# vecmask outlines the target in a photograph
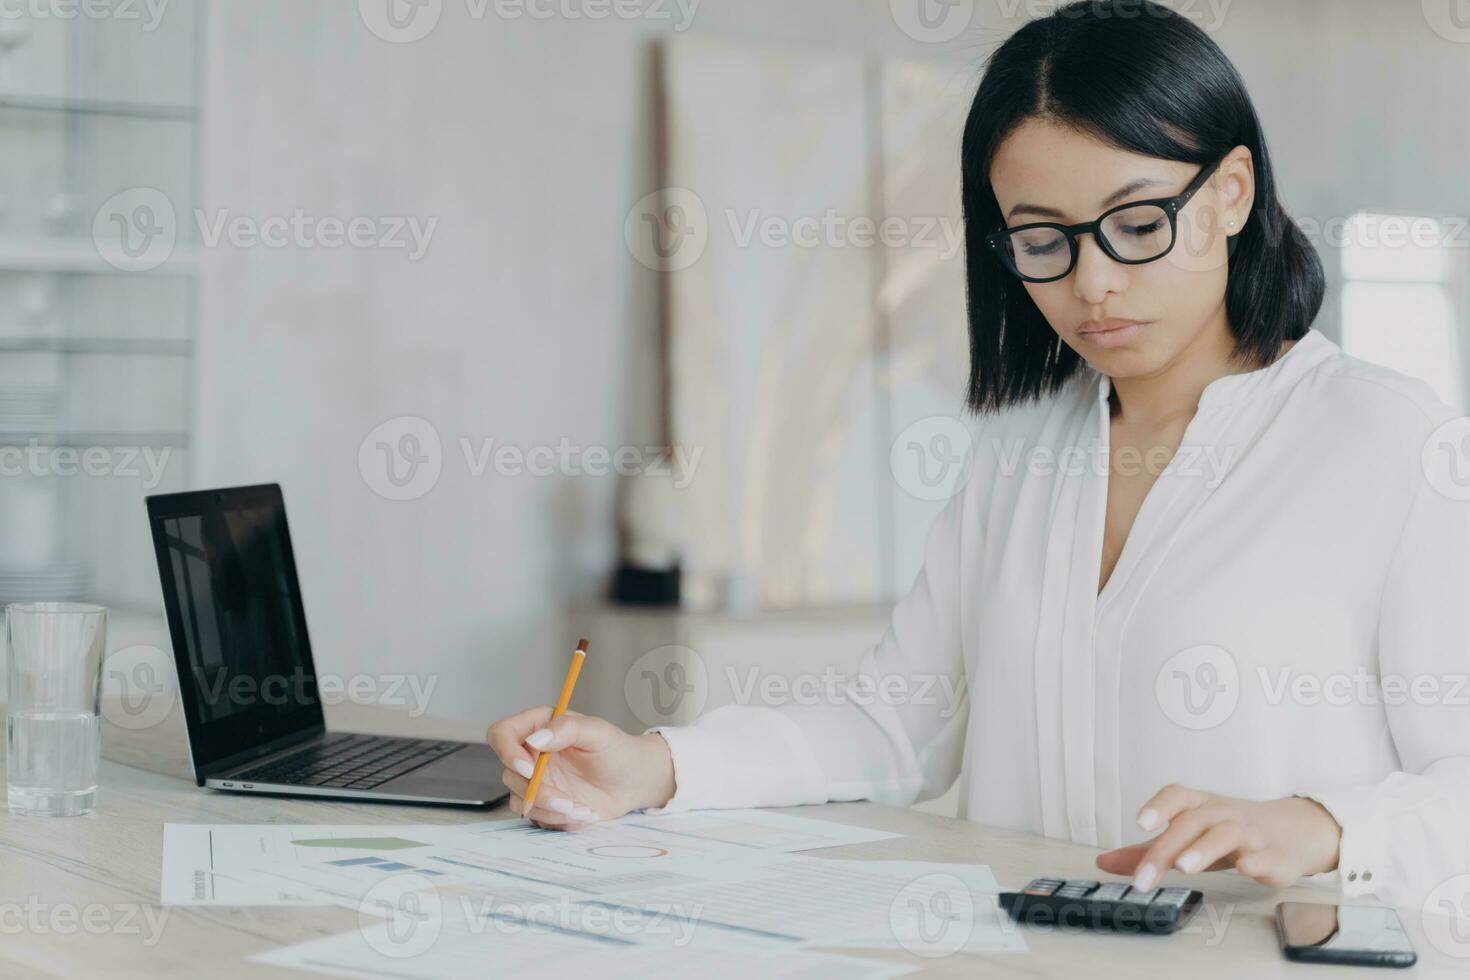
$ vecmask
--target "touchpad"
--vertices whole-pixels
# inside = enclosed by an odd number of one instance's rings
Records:
[[[397,795],[411,795],[479,803],[497,802],[508,794],[501,780],[502,764],[487,745],[468,744],[465,748],[377,787],[375,791]]]

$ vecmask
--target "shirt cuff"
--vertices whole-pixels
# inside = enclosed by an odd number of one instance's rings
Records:
[[[1385,868],[1385,838],[1374,812],[1374,791],[1370,789],[1342,789],[1295,794],[1319,803],[1341,827],[1338,867],[1335,872],[1310,876],[1313,881],[1329,881],[1334,874],[1343,897],[1351,897],[1372,894],[1381,887]]]
[[[647,808],[641,812],[654,815],[683,812],[701,807],[700,799],[709,797],[709,790],[701,786],[702,780],[712,778],[715,768],[715,761],[711,756],[707,735],[692,727],[656,726],[644,733],[657,733],[664,739],[669,748],[674,772],[675,792],[668,802],[661,807]]]
[[[765,707],[726,705],[699,718],[692,726],[653,727],[647,731],[659,733],[669,745],[675,780],[675,794],[665,805],[648,813],[673,813],[688,810],[802,805],[827,802],[826,781],[799,724],[783,712]]]

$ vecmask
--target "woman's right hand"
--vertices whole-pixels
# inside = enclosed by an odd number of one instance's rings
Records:
[[[485,738],[505,767],[502,777],[511,794],[510,809],[526,816],[524,795],[539,751],[550,753],[549,762],[528,818],[539,826],[576,830],[601,820],[612,819],[633,810],[666,805],[675,790],[672,760],[667,743],[658,733],[633,736],[602,719],[569,711],[553,720],[551,707],[542,705],[505,718],[490,725]]]

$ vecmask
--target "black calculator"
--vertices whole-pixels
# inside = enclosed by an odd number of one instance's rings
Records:
[[[1002,892],[999,897],[1001,904],[1017,922],[1034,925],[1066,926],[1123,932],[1171,933],[1178,930],[1198,909],[1202,901],[1201,892],[1183,888],[1156,888],[1141,892],[1128,884],[1038,877],[1019,892]]]

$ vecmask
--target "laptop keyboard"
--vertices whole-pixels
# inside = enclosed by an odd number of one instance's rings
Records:
[[[462,748],[464,743],[393,738],[367,735],[335,734],[303,750],[231,777],[236,780],[253,782],[358,789],[370,789],[419,768]]]

